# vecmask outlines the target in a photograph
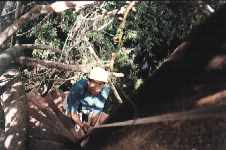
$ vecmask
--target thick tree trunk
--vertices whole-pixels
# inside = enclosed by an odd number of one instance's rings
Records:
[[[14,69],[10,69],[5,72],[0,78],[1,82],[1,86],[4,87],[5,91],[1,95],[1,102],[3,107],[5,119],[5,125],[4,142],[0,146],[2,150],[25,150],[26,148],[26,142],[27,120],[27,115],[26,98],[24,88],[22,83],[20,80],[20,75],[18,71]]]

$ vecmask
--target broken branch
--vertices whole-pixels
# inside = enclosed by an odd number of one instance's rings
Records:
[[[44,67],[51,68],[55,68],[61,70],[70,71],[74,71],[79,72],[88,73],[88,72],[92,67],[92,65],[73,65],[67,64],[51,61],[36,59],[22,56],[20,57],[15,61],[22,65],[29,65],[33,66],[38,64],[39,65],[46,66]],[[124,77],[124,74],[122,73],[114,72],[110,72],[112,76],[117,77]]]

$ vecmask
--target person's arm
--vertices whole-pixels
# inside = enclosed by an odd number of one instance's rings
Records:
[[[100,98],[105,102],[103,110],[99,115],[93,117],[91,121],[91,125],[93,126],[98,123],[99,124],[100,124],[104,123],[107,119],[108,117],[109,119],[109,113],[108,115],[107,110],[109,103],[108,97],[110,92],[110,86],[107,85],[106,84],[101,92]]]
[[[90,127],[88,124],[81,122],[79,115],[76,113],[71,112],[71,117],[74,122],[78,125],[79,125],[82,130],[86,133],[87,133]]]
[[[72,120],[82,128],[83,127],[83,123],[82,123],[78,114],[73,112],[71,112],[71,116]]]
[[[95,116],[91,119],[91,123],[90,124],[91,126],[95,126],[97,124],[101,124],[105,122],[109,117],[109,114],[105,113],[106,112],[101,112],[99,115]]]
[[[78,110],[80,103],[80,99],[84,92],[86,82],[83,80],[81,80],[75,83],[70,91],[70,93],[67,100],[68,105],[67,110],[69,112],[67,112],[70,116],[73,121],[81,127],[82,126],[82,122],[81,122],[78,114]]]

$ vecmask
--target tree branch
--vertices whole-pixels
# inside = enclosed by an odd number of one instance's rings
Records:
[[[44,66],[48,68],[55,68],[60,70],[71,71],[75,71],[79,72],[88,73],[88,71],[92,68],[87,65],[73,65],[61,63],[52,61],[36,59],[22,56],[20,57],[19,57],[16,61],[22,65],[31,65],[33,66],[38,64]]]
[[[129,2],[129,4],[125,11],[126,12],[121,12],[124,14],[123,17],[122,23],[120,25],[117,31],[118,34],[117,35],[114,39],[116,41],[117,41],[119,46],[122,46],[122,43],[123,31],[125,27],[127,17],[130,11],[131,9],[132,11],[132,9],[136,3],[136,1],[133,1]],[[121,9],[122,11],[124,7],[121,7]]]
[[[26,101],[26,97],[24,88],[23,84],[20,80],[20,75],[17,69],[11,69],[6,71],[5,72],[4,74],[0,76],[1,84],[2,86],[6,85],[7,87],[3,92],[0,99],[4,110],[5,120],[5,129],[4,144],[3,149],[11,150],[15,149],[20,150],[26,150],[27,121],[28,115],[27,117]],[[13,78],[15,79],[10,79]]]
[[[33,66],[38,64],[44,66],[48,68],[55,68],[61,70],[70,71],[74,71],[79,72],[88,73],[91,68],[92,68],[93,64],[81,65],[71,65],[57,62],[44,60],[36,59],[22,56],[18,58],[17,57],[16,62],[22,65],[29,65]],[[124,74],[122,73],[114,72],[110,72],[112,76],[117,77],[124,77]]]

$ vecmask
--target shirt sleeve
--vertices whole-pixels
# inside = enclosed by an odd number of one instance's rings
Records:
[[[108,97],[110,92],[110,87],[111,86],[108,85],[104,86],[102,91],[101,92],[102,97],[107,100]]]
[[[103,110],[105,113],[108,113],[109,109],[108,111],[109,107],[110,109],[111,103],[109,100],[107,100],[110,93],[111,88],[110,87],[109,85],[108,85],[104,87],[101,93],[102,99],[103,97],[105,102]]]
[[[68,109],[67,111],[71,113],[72,112],[78,112],[78,110],[80,103],[81,96],[84,94],[85,90],[86,82],[87,84],[86,80],[79,80],[79,81],[75,83],[72,87],[70,91],[70,93],[67,99],[67,109]]]

